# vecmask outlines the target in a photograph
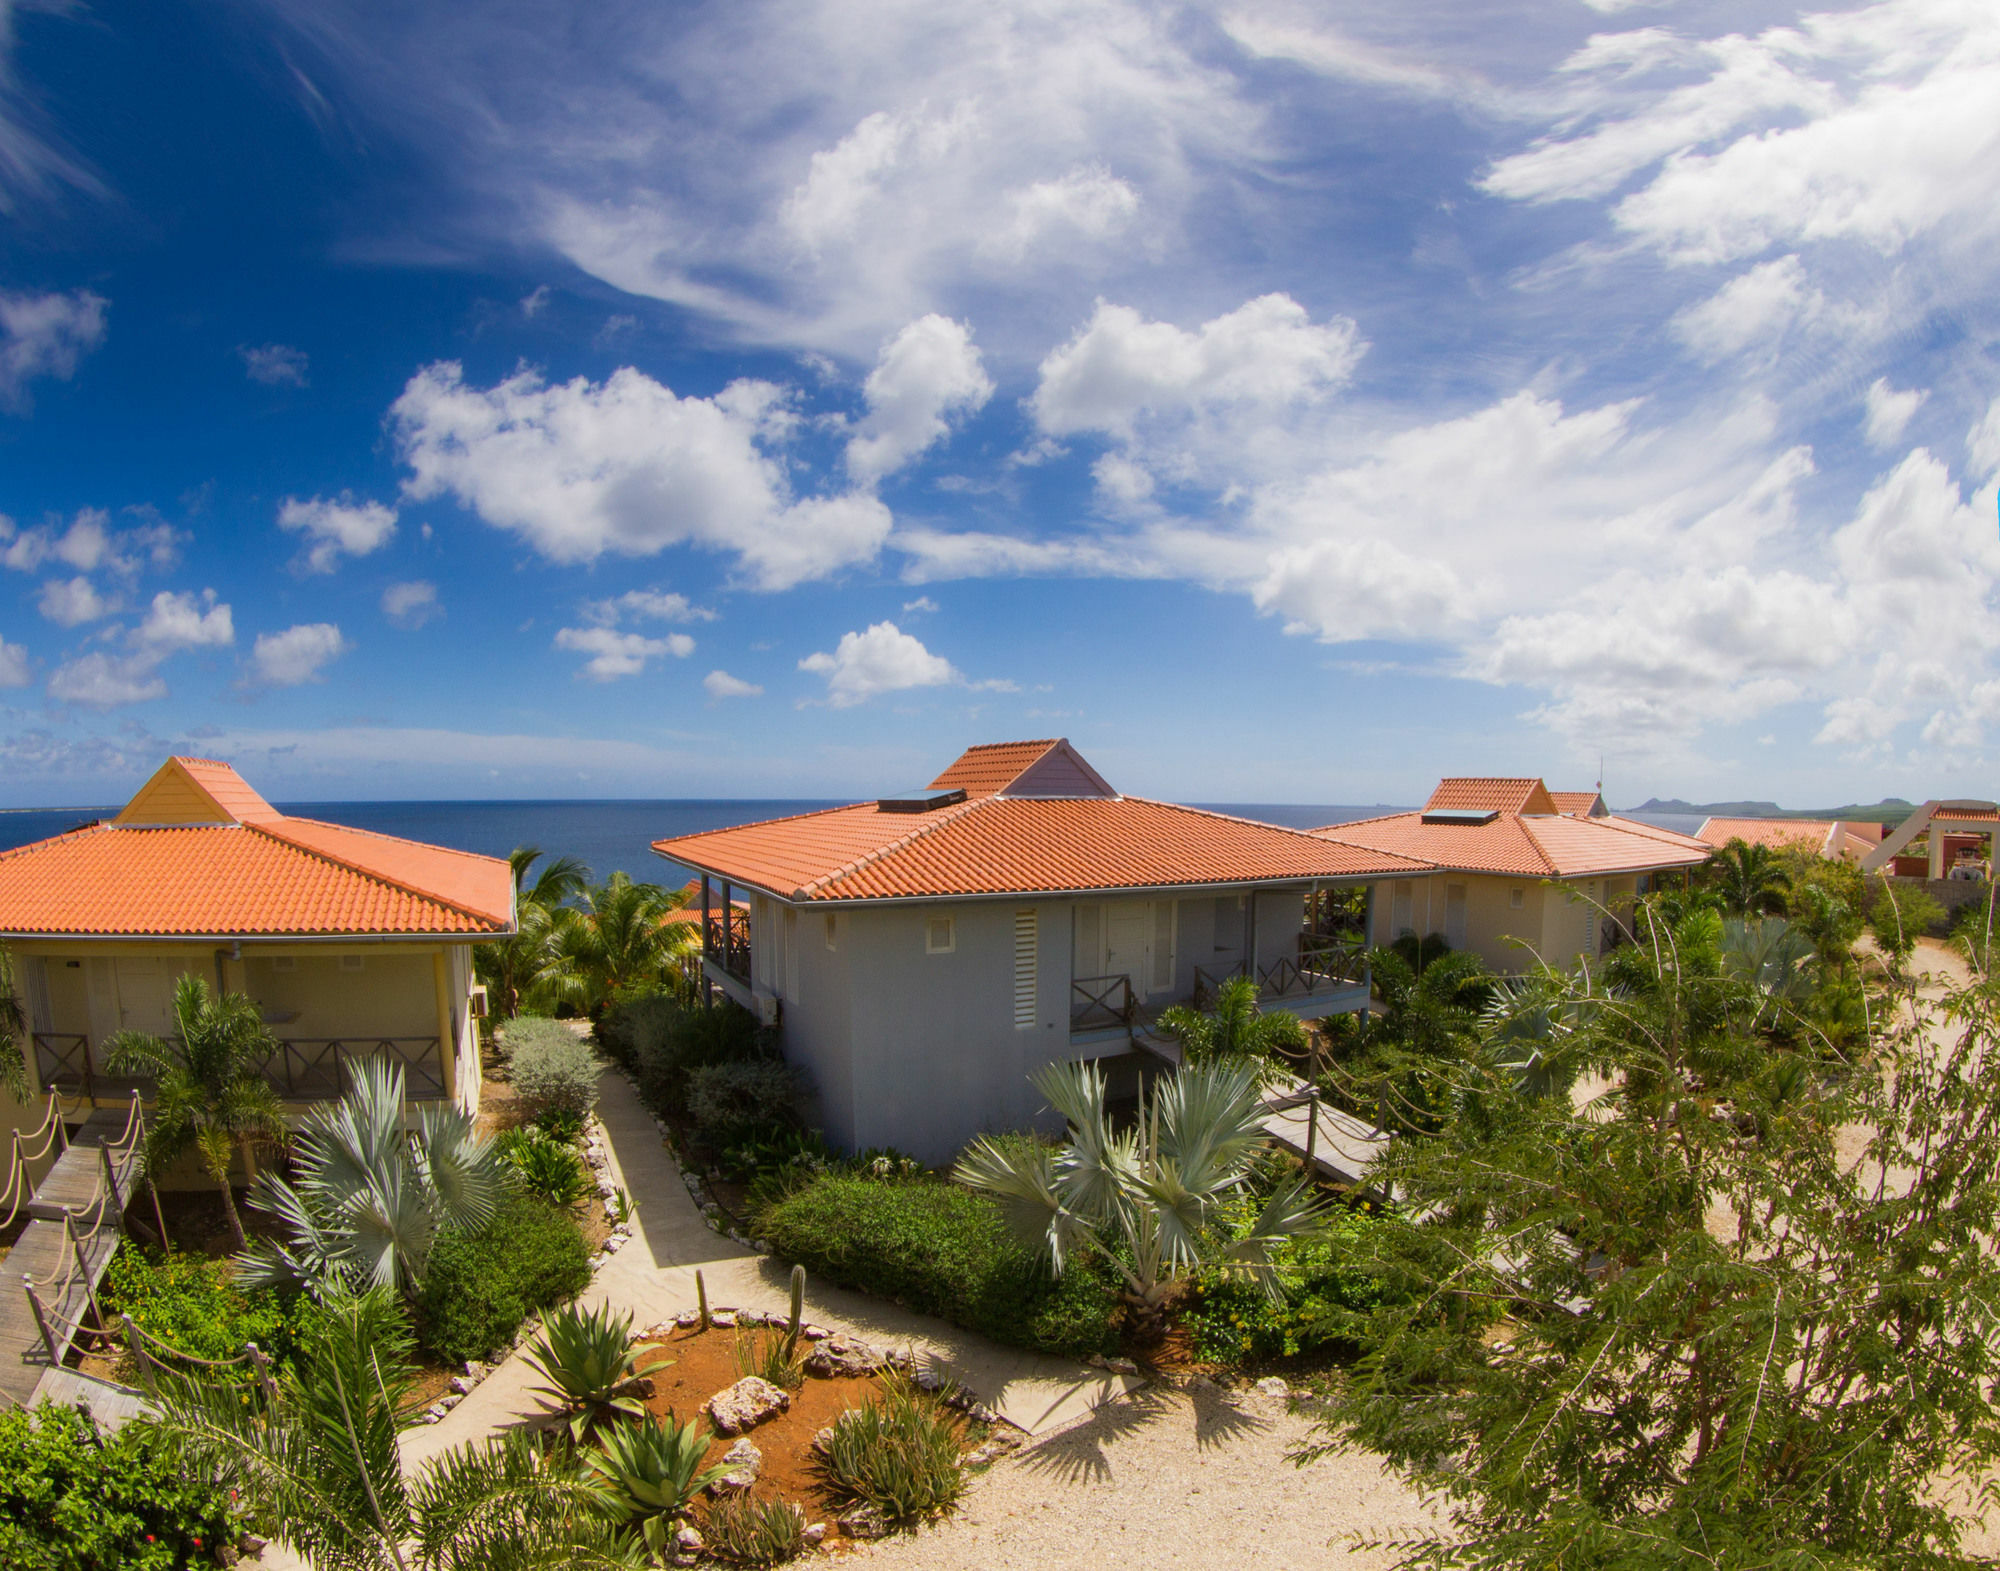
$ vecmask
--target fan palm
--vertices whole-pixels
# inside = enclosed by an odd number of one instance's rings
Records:
[[[1725,909],[1729,914],[1752,915],[1785,911],[1787,878],[1782,863],[1770,847],[1732,838],[1714,856],[1709,865],[1709,878],[1722,897]]]
[[[1059,1276],[1076,1256],[1095,1257],[1118,1274],[1127,1308],[1141,1332],[1154,1331],[1181,1281],[1204,1267],[1243,1273],[1274,1295],[1279,1291],[1271,1256],[1276,1245],[1311,1228],[1319,1214],[1302,1180],[1282,1184],[1267,1198],[1246,1234],[1223,1238],[1215,1225],[1220,1204],[1248,1186],[1254,1160],[1266,1143],[1256,1068],[1243,1062],[1189,1065],[1141,1101],[1136,1127],[1115,1131],[1105,1109],[1105,1079],[1093,1063],[1048,1065],[1030,1080],[1068,1124],[1068,1138],[1060,1148],[976,1139],[961,1158],[954,1175],[958,1182],[996,1197],[1010,1223]]]
[[[174,998],[175,1039],[131,1031],[116,1032],[107,1043],[107,1063],[116,1073],[135,1069],[156,1079],[156,1087],[144,1158],[148,1173],[155,1176],[192,1149],[220,1190],[234,1247],[241,1249],[246,1239],[231,1189],[231,1166],[239,1150],[247,1156],[256,1142],[283,1140],[285,1133],[278,1096],[263,1074],[263,1067],[277,1047],[257,1005],[244,994],[212,992],[202,978],[183,974],[176,986]]]
[[[487,985],[499,1016],[509,1019],[519,1012],[552,957],[551,939],[557,911],[585,887],[587,872],[582,863],[571,857],[553,857],[530,881],[530,870],[543,854],[538,846],[517,847],[508,857],[515,892],[516,932],[512,937],[479,946],[475,951],[475,966],[480,979]]]
[[[1275,1072],[1281,1051],[1301,1052],[1306,1044],[1303,1029],[1292,1014],[1261,1014],[1257,1000],[1257,983],[1249,977],[1239,976],[1225,981],[1217,991],[1212,1009],[1205,1013],[1185,1005],[1174,1005],[1161,1013],[1156,1027],[1179,1043],[1186,1063],[1219,1062],[1250,1062],[1266,1075]]]
[[[508,1571],[637,1565],[596,1488],[565,1465],[547,1458],[524,1433],[449,1451],[406,1479],[398,1456],[398,1413],[412,1391],[411,1341],[394,1296],[381,1286],[357,1295],[336,1286],[317,1305],[307,1300],[298,1329],[297,1350],[268,1398],[229,1381],[162,1373],[155,1419],[196,1469],[211,1470],[233,1489],[272,1534],[321,1571]]]
[[[432,1242],[443,1224],[473,1231],[490,1221],[500,1198],[503,1162],[489,1141],[475,1133],[472,1118],[457,1108],[430,1106],[420,1112],[415,1130],[405,1124],[403,1071],[382,1058],[359,1064],[349,1091],[337,1102],[316,1106],[294,1139],[295,1184],[273,1174],[262,1175],[252,1197],[252,1206],[281,1220],[290,1238],[285,1244],[258,1243],[241,1258],[244,1279],[258,1283],[341,1280],[357,1287],[376,1284],[408,1290],[420,1282]]]

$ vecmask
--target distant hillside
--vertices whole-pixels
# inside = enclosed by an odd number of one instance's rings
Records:
[[[1819,809],[1784,809],[1770,801],[1745,801],[1693,804],[1677,799],[1660,800],[1655,797],[1632,811],[1688,814],[1703,816],[1773,819],[1833,819],[1891,824],[1899,824],[1914,811],[1914,804],[1902,799],[1890,798],[1873,805],[1851,805]]]

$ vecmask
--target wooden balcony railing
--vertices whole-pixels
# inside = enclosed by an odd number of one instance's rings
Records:
[[[1129,1028],[1137,1017],[1137,1005],[1128,976],[1122,975],[1072,980],[1071,1029],[1073,1033],[1123,1026]]]
[[[1365,985],[1369,977],[1363,947],[1357,943],[1302,941],[1296,956],[1286,956],[1259,968],[1260,993],[1271,998],[1286,1000]]]
[[[352,1064],[385,1055],[404,1071],[406,1095],[413,1100],[442,1100],[448,1094],[442,1041],[437,1036],[387,1037],[362,1036],[337,1039],[280,1039],[259,1069],[282,1098],[291,1102],[337,1098],[352,1085]],[[152,1095],[151,1077],[109,1074],[97,1063],[87,1034],[37,1032],[33,1037],[41,1086],[94,1100],[102,1096]]]
[[[751,981],[751,931],[749,913],[731,907],[726,916],[721,912],[713,912],[707,917],[704,935],[703,956],[746,984]]]

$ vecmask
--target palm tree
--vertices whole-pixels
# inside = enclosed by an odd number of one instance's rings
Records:
[[[1785,890],[1788,882],[1781,862],[1769,846],[1751,844],[1734,837],[1717,852],[1709,864],[1709,878],[1721,894],[1726,912],[1737,915],[1781,913],[1786,909]]]
[[[587,871],[581,862],[568,856],[551,859],[530,882],[529,869],[544,855],[538,846],[517,847],[508,858],[515,890],[517,929],[515,936],[479,946],[475,951],[475,966],[480,979],[487,984],[501,1019],[520,1013],[523,1002],[552,958],[551,937],[557,911],[585,888]]]
[[[606,883],[584,889],[580,905],[558,911],[552,928],[552,958],[540,978],[552,997],[584,1012],[598,1014],[624,990],[667,982],[684,954],[699,941],[699,934],[688,924],[664,920],[684,904],[685,892],[634,881],[623,871],[613,873]]]
[[[1103,1261],[1122,1280],[1122,1297],[1140,1334],[1158,1332],[1164,1310],[1182,1281],[1204,1266],[1240,1272],[1276,1295],[1272,1250],[1314,1225],[1319,1214],[1303,1179],[1279,1185],[1242,1237],[1223,1239],[1216,1226],[1221,1203],[1248,1188],[1253,1161],[1266,1143],[1256,1069],[1252,1064],[1219,1062],[1189,1066],[1142,1099],[1135,1127],[1115,1131],[1105,1111],[1105,1079],[1094,1063],[1052,1064],[1031,1078],[1033,1084],[1068,1121],[1068,1139],[1062,1147],[1003,1145],[981,1136],[963,1154],[954,1173],[956,1181],[996,1197],[1011,1224],[1059,1276],[1078,1255]]]
[[[1257,983],[1247,976],[1236,976],[1224,982],[1217,992],[1212,1009],[1205,1013],[1185,1005],[1175,1005],[1162,1012],[1156,1026],[1180,1044],[1185,1063],[1250,1062],[1267,1078],[1278,1070],[1281,1051],[1301,1052],[1305,1045],[1305,1035],[1297,1019],[1286,1013],[1261,1014],[1257,1001]]]
[[[155,1177],[192,1148],[219,1188],[234,1247],[241,1251],[246,1239],[232,1194],[230,1168],[239,1149],[248,1161],[255,1143],[283,1141],[286,1132],[277,1095],[262,1070],[277,1046],[254,1001],[241,993],[212,993],[202,978],[184,974],[177,982],[173,1006],[178,1037],[163,1038],[135,1031],[119,1031],[107,1043],[107,1061],[114,1071],[138,1070],[157,1079],[145,1153],[146,1170]]]
[[[30,1086],[27,1070],[27,1048],[30,1038],[26,1014],[15,985],[11,954],[4,943],[0,943],[0,1084],[18,1099],[26,1100]]]
[[[412,1478],[404,1475],[397,1445],[398,1414],[412,1391],[411,1341],[398,1305],[384,1286],[356,1295],[336,1286],[318,1305],[306,1300],[295,1354],[267,1396],[226,1380],[162,1374],[155,1419],[195,1469],[212,1473],[233,1489],[273,1535],[321,1571],[501,1571],[638,1565],[637,1552],[613,1521],[600,1489],[519,1430],[483,1445],[467,1444],[438,1457]]]
[[[240,1279],[260,1285],[298,1281],[412,1289],[421,1281],[431,1246],[441,1225],[476,1230],[492,1219],[501,1196],[501,1159],[489,1141],[475,1133],[472,1116],[454,1107],[425,1107],[413,1131],[405,1123],[403,1075],[400,1066],[375,1058],[357,1066],[352,1086],[338,1103],[316,1105],[293,1142],[296,1185],[274,1174],[263,1174],[250,1200],[255,1209],[278,1218],[290,1236],[287,1244],[260,1242],[240,1256]]]

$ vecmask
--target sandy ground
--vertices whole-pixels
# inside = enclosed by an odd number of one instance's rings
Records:
[[[1443,1522],[1372,1457],[1348,1455],[1294,1468],[1285,1454],[1306,1440],[1308,1426],[1278,1399],[1247,1392],[1237,1397],[1211,1387],[1186,1392],[1154,1388],[1102,1408],[1079,1426],[1034,1443],[976,1481],[960,1514],[934,1527],[865,1550],[870,1568],[908,1566],[929,1570],[1098,1567],[1136,1557],[1151,1571],[1173,1568],[1334,1566],[1369,1571],[1395,1563],[1391,1549],[1364,1547],[1363,1540],[1402,1538],[1438,1529]]]

